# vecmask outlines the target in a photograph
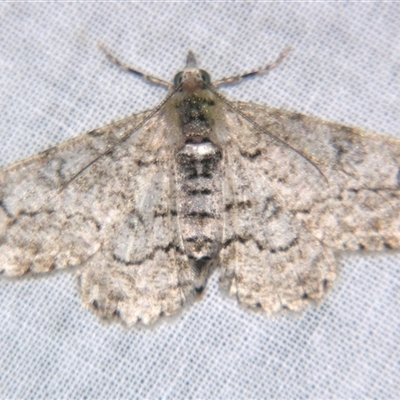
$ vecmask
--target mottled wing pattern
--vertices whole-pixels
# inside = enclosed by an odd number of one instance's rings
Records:
[[[138,322],[152,323],[162,315],[168,315],[177,311],[193,290],[191,272],[182,248],[176,217],[173,153],[170,146],[174,138],[161,117],[155,116],[137,131],[129,135],[149,115],[144,112],[79,137],[4,170],[0,174],[0,264],[3,275],[16,276],[28,273],[41,273],[63,268],[77,267],[83,303],[95,309],[104,318],[117,316],[128,325]],[[113,149],[85,169],[89,163],[112,147]]]
[[[400,141],[327,122],[298,114],[246,103],[234,103],[235,106],[270,133],[290,145],[285,146],[259,130],[233,111],[227,111],[227,122],[231,136],[231,147],[225,152],[227,166],[224,186],[225,198],[225,233],[220,256],[222,285],[244,305],[261,308],[270,313],[283,309],[300,310],[311,300],[319,301],[336,276],[335,253],[346,250],[379,250],[400,248]],[[303,156],[292,150],[290,146],[300,152]]]

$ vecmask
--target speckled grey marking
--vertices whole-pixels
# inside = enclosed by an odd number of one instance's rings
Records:
[[[153,77],[145,77],[150,81],[171,88],[168,97],[154,110],[135,115],[88,133],[0,171],[0,270],[4,275],[19,276],[28,273],[43,273],[58,269],[76,267],[83,303],[105,319],[116,318],[127,326],[137,323],[152,324],[162,316],[174,314],[189,300],[202,291],[212,270],[219,266],[222,287],[243,305],[273,313],[286,309],[300,311],[311,301],[319,301],[336,276],[337,263],[334,256],[341,251],[399,249],[400,242],[400,141],[298,114],[253,104],[227,101],[216,90],[217,85],[241,80],[241,76],[211,83],[208,73],[198,69],[193,54],[189,54],[186,68],[175,77],[174,85]],[[126,70],[143,75],[122,64],[107,52],[110,59]],[[273,67],[275,63],[258,72],[264,72]]]

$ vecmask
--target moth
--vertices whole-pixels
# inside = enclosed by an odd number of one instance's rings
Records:
[[[301,311],[311,302],[319,302],[337,276],[337,257],[342,251],[400,249],[400,140],[373,134],[357,129],[295,113],[249,103],[229,101],[217,91],[216,87],[270,70],[286,56],[285,51],[277,61],[260,70],[213,82],[207,72],[198,68],[194,54],[189,51],[185,68],[175,75],[173,84],[144,74],[121,63],[105,49],[109,59],[123,69],[169,89],[168,95],[155,109],[137,114],[89,132],[0,171],[0,272],[6,276],[49,273],[54,270],[70,269],[77,275],[83,304],[105,319],[116,319],[125,325],[152,324],[162,317],[177,313],[185,304],[200,296],[212,271],[219,267],[221,287],[242,305],[271,314],[284,310]]]

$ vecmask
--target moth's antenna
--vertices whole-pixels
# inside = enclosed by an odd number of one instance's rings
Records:
[[[163,86],[171,89],[173,85],[170,83],[160,78],[149,75],[139,71],[138,70],[127,65],[122,62],[111,53],[105,46],[102,42],[98,42],[98,45],[103,52],[104,52],[106,56],[111,62],[124,71],[135,74],[135,75],[140,77],[151,83]]]
[[[213,86],[216,87],[222,85],[233,84],[250,77],[263,74],[272,70],[284,60],[289,53],[291,49],[288,45],[281,53],[276,60],[262,68],[246,73],[240,75],[232,76],[234,77],[223,78],[215,82],[213,82]]]

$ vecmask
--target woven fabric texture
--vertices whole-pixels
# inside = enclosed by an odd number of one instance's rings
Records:
[[[109,63],[96,44],[100,40],[124,61],[144,71],[168,80],[183,66],[188,49],[195,51],[201,67],[217,78],[251,70],[274,60],[287,45],[293,49],[283,64],[267,75],[253,78],[222,91],[228,98],[276,106],[400,138],[400,5],[396,3],[161,3],[56,3],[32,4],[4,3],[0,4],[0,165],[5,166],[117,118],[154,107],[165,95],[165,90],[124,72]],[[241,309],[235,301],[222,297],[218,285],[218,271],[212,276],[203,299],[187,309],[175,319],[152,330],[125,330],[117,324],[105,325],[81,306],[72,273],[62,272],[38,278],[26,278],[16,281],[0,278],[0,398],[83,398],[92,399],[119,398],[396,398],[400,392],[400,253],[389,252],[384,254],[349,254],[342,258],[340,278],[322,305],[295,316],[287,315],[271,318]]]

